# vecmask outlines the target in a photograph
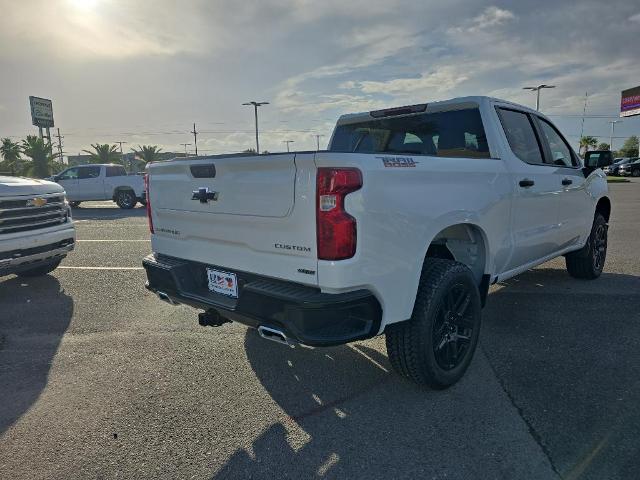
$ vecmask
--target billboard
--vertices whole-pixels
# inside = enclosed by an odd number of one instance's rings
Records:
[[[35,126],[47,128],[54,127],[54,122],[52,106],[52,100],[31,96],[29,98],[31,110],[32,124]]]
[[[622,91],[621,98],[621,105],[620,116],[625,117],[637,115],[640,115],[640,86],[633,88]]]

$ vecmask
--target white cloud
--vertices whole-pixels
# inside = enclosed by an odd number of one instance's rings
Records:
[[[485,11],[472,20],[473,28],[483,29],[503,24],[510,20],[516,18],[514,14],[511,11],[494,6],[490,6],[484,10]]]
[[[640,13],[639,13],[630,17],[629,20],[635,22],[640,23]]]
[[[366,94],[383,94],[405,96],[420,93],[432,96],[434,92],[441,93],[447,92],[453,89],[463,82],[469,79],[467,68],[458,68],[454,66],[443,66],[431,72],[422,73],[418,78],[399,78],[386,81],[375,81],[347,82],[343,84],[343,88],[355,88],[360,90]]]

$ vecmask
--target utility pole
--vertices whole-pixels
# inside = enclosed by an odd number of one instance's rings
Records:
[[[611,124],[611,129],[609,147],[609,149],[612,153],[613,151],[613,144],[612,144],[614,136],[615,126],[616,123],[622,123],[622,120],[616,120],[607,122]]]
[[[58,146],[57,144],[58,152],[59,162],[62,163],[63,152],[62,149],[62,138],[65,138],[60,134],[60,130],[61,129],[57,128],[57,134],[56,136],[58,140]]]
[[[317,147],[317,151],[321,150],[320,149],[320,145],[319,140],[321,137],[325,137],[323,136],[325,135],[317,134],[314,136],[316,137]]]
[[[583,136],[584,129],[584,125],[586,112],[588,96],[588,92],[585,92],[585,99],[583,108],[583,112],[581,124],[581,132],[580,137],[578,141],[578,152],[580,152],[581,146],[581,140]]]
[[[189,132],[192,133],[194,136],[195,154],[197,156],[198,156],[197,141],[197,135],[198,133],[196,129],[196,125],[194,122],[193,127],[193,131]]]
[[[185,156],[186,157],[188,156],[187,151],[187,146],[191,145],[191,143],[181,143],[180,145],[184,146],[184,150]]]
[[[254,107],[255,127],[256,150],[256,152],[258,155],[260,154],[259,143],[258,116],[258,107],[269,104],[269,102],[260,102],[252,101],[241,104],[247,106],[251,105]]]
[[[294,143],[294,141],[292,140],[286,140],[282,142],[285,143],[287,147],[287,151],[288,153],[290,152],[290,148],[289,147],[290,143]]]
[[[535,91],[536,93],[536,110],[539,111],[540,101],[540,90],[547,88],[555,88],[555,85],[550,85],[542,84],[535,87],[523,87],[523,89],[528,90]]]
[[[115,143],[118,143],[120,148],[121,160],[124,166],[123,150],[122,146],[123,144],[127,144],[129,142],[123,141],[118,141]],[[129,171],[133,170],[132,169],[132,161],[130,161],[129,164]]]

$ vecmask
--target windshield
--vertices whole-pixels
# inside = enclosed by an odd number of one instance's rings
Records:
[[[370,120],[337,126],[329,150],[344,152],[414,154],[444,157],[460,157],[489,158],[490,154],[480,114],[477,108],[467,109]]]

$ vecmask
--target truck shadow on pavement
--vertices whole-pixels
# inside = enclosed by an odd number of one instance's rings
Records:
[[[244,337],[248,360],[264,388],[283,411],[286,418],[270,426],[252,442],[251,447],[238,449],[212,478],[553,478],[556,472],[574,478],[631,478],[640,465],[635,454],[640,417],[634,406],[640,404],[640,307],[640,278],[628,275],[605,274],[596,282],[576,281],[560,270],[540,269],[524,274],[491,294],[485,311],[481,345],[465,378],[447,391],[435,391],[418,387],[394,375],[378,340],[325,349],[289,348],[263,340],[251,329]],[[614,451],[620,441],[635,447]]]
[[[0,282],[0,436],[12,426],[35,403],[46,386],[52,361],[58,349],[61,339],[68,327],[72,316],[74,307],[73,300],[61,288],[59,281],[50,275],[36,278],[24,278],[14,277]]]
[[[561,268],[539,268],[503,283],[490,296],[483,314],[482,348],[504,389],[548,454],[557,470],[565,479],[634,478],[640,466],[640,458],[637,454],[640,413],[637,408],[640,403],[640,276],[605,273],[595,281],[574,280]]]
[[[72,215],[74,220],[94,220],[101,221],[118,220],[130,218],[142,218],[146,219],[146,208],[139,206],[135,208],[126,210],[117,207],[113,208],[95,208],[82,206],[77,208],[72,209]]]

